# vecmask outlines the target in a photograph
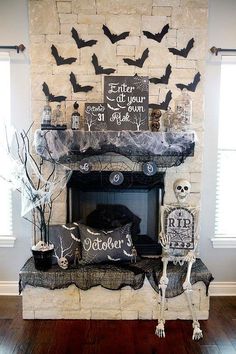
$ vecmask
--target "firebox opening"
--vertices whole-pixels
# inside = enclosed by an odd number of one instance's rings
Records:
[[[67,186],[67,222],[81,221],[86,223],[87,216],[99,206],[104,205],[124,205],[134,214],[141,219],[140,224],[140,233],[132,238],[140,255],[156,255],[161,253],[161,248],[158,242],[160,215],[160,207],[162,203],[164,190],[164,173],[158,173],[153,176],[147,176],[140,172],[122,172],[124,176],[124,182],[119,186],[112,185],[109,178],[111,172],[107,171],[93,171],[85,175],[79,171],[73,171],[72,175]]]

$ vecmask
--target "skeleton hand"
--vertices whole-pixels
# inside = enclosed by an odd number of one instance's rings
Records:
[[[162,247],[168,252],[169,250],[170,243],[168,235],[167,236],[164,232],[160,232],[160,242]]]
[[[158,337],[163,338],[161,337],[165,337],[164,323],[163,319],[162,321],[161,319],[156,327],[156,329],[155,333]]]
[[[183,284],[183,289],[186,290],[192,290],[192,286],[189,280],[185,280],[185,282]]]
[[[184,261],[189,262],[193,261],[194,262],[196,258],[195,252],[192,250],[188,252],[184,260]]]
[[[197,321],[193,323],[193,333],[192,340],[198,340],[202,338],[203,338],[202,330],[200,329],[200,325],[198,321]]]
[[[159,288],[165,287],[166,288],[168,284],[169,280],[167,277],[162,276],[160,279],[159,286]]]

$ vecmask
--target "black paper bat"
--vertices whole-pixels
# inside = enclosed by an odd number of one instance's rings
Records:
[[[72,85],[74,93],[79,92],[87,92],[92,90],[93,88],[93,86],[88,86],[90,85],[84,86],[82,86],[78,83],[77,83],[75,75],[72,71],[70,74],[70,81]]]
[[[108,37],[113,44],[121,40],[126,38],[127,37],[128,37],[130,32],[124,32],[118,35],[111,33],[108,27],[104,25],[103,24],[103,28],[102,26],[105,35]]]
[[[48,96],[48,100],[51,102],[60,102],[65,101],[67,97],[65,96],[56,96],[50,93],[48,86],[45,82],[44,82],[42,86],[43,87],[42,90],[44,93],[47,98]]]
[[[92,59],[92,63],[95,69],[95,71],[96,75],[103,74],[110,75],[110,74],[115,72],[115,69],[111,68],[107,68],[105,69],[100,65],[98,63],[98,59],[96,55],[97,54],[93,54]]]
[[[71,64],[77,60],[78,59],[73,57],[67,58],[66,59],[58,54],[58,52],[57,48],[53,45],[51,47],[51,53],[55,59],[58,66],[67,64]]]
[[[152,39],[160,43],[165,35],[166,34],[168,33],[169,28],[169,24],[166,24],[162,29],[160,33],[154,33],[154,34],[148,31],[143,31],[143,33],[147,38]]]
[[[190,39],[186,47],[187,48],[180,49],[182,50],[179,50],[175,48],[168,48],[170,52],[174,54],[175,55],[181,56],[185,58],[187,58],[188,55],[190,51],[193,47],[194,42],[194,38]]]
[[[166,66],[165,74],[159,78],[155,78],[155,77],[148,80],[152,83],[157,84],[168,84],[171,72],[172,72],[171,67],[171,66],[169,63],[167,67]]]
[[[167,110],[170,102],[172,98],[172,94],[171,90],[169,90],[166,95],[165,100],[159,104],[149,104],[149,108],[156,109]]]
[[[185,88],[189,91],[194,92],[195,92],[197,86],[200,81],[200,78],[201,76],[199,72],[194,76],[193,82],[190,82],[192,83],[186,85],[184,84],[178,83],[180,84],[176,84],[176,87],[182,90]]]
[[[149,50],[150,49],[146,48],[143,53],[141,57],[142,58],[136,59],[138,60],[133,60],[128,58],[124,58],[123,61],[129,65],[137,66],[138,67],[142,68],[145,61],[148,57]]]
[[[78,34],[78,33],[74,27],[72,27],[71,34],[72,32],[72,37],[75,41],[77,45],[77,46],[79,49],[84,47],[88,47],[88,46],[90,47],[96,44],[97,42],[97,40],[90,40],[86,41],[80,38]]]

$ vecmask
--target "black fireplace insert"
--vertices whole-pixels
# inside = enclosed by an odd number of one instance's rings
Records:
[[[133,241],[139,254],[145,256],[155,256],[161,254],[161,247],[158,241],[160,216],[160,207],[163,201],[164,191],[164,182],[165,172],[157,173],[152,176],[147,176],[142,172],[126,171],[122,171],[124,179],[120,185],[115,185],[111,183],[111,171],[92,171],[86,174],[79,171],[73,171],[72,175],[67,185],[67,222],[73,222],[80,221],[90,226],[105,229],[111,229],[120,226],[125,223],[132,222],[132,226],[131,230]]]

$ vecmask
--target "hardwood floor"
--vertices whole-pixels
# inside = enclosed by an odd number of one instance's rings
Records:
[[[208,321],[200,321],[204,336],[198,343],[191,340],[192,329],[191,321],[166,321],[166,338],[161,339],[154,335],[156,321],[119,321],[95,320],[91,321],[81,320],[21,320],[21,297],[14,297],[0,296],[0,354],[23,353],[78,354],[169,354],[201,353],[216,354],[220,353],[227,354],[236,353],[236,297],[211,297],[211,304],[210,317]]]

